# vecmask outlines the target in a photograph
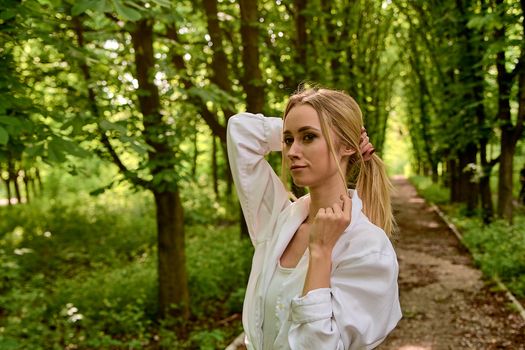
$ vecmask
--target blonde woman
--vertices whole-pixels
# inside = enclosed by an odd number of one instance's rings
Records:
[[[255,250],[243,308],[243,324],[247,349],[310,349],[314,350],[347,349],[370,349],[376,347],[395,326],[401,317],[397,286],[398,266],[395,253],[388,237],[394,225],[390,202],[390,185],[382,161],[375,155],[367,137],[362,137],[363,122],[361,112],[356,102],[345,93],[327,89],[305,89],[290,97],[282,119],[244,113],[231,117],[228,124],[228,152],[237,191]],[[263,157],[271,151],[282,151],[284,179],[289,172],[295,185],[309,188],[308,194],[292,202],[286,187]],[[355,182],[355,189],[347,189],[348,181]]]

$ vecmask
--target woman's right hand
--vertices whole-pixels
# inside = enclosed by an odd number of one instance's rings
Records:
[[[351,219],[351,200],[347,194],[341,196],[343,201],[333,204],[331,207],[319,209],[310,228],[309,239],[309,247],[310,253],[326,257],[331,258],[332,251],[339,238],[343,233],[350,223]]]

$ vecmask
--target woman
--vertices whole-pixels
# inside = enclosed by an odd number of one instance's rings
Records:
[[[363,122],[359,107],[351,97],[341,92],[325,89],[306,89],[290,97],[283,119],[243,113],[230,118],[228,125],[228,151],[233,177],[255,251],[244,303],[243,322],[248,349],[371,349],[378,345],[395,326],[401,317],[397,284],[398,267],[395,253],[387,236],[394,229],[389,197],[390,185],[381,160],[372,151],[366,137],[363,143],[366,161],[361,152],[360,141]],[[286,188],[263,157],[271,151],[283,151],[283,179],[289,170],[295,185],[309,188],[309,194],[291,202]],[[356,190],[347,190],[347,180],[356,180]]]

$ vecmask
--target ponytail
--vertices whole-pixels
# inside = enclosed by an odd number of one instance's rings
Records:
[[[389,237],[396,231],[396,223],[392,212],[391,199],[391,194],[393,187],[387,175],[384,162],[374,153],[368,161],[362,161],[362,156],[360,163],[359,170],[357,175],[356,188],[363,203],[363,211],[370,221],[383,229]]]

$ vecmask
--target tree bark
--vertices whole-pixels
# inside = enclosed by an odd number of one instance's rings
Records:
[[[15,165],[14,165],[12,160],[8,158],[8,181],[12,183],[15,190],[15,194],[17,199],[17,203],[20,204],[22,203],[22,199],[18,182],[18,178],[17,173],[15,169]]]
[[[5,184],[6,187],[7,201],[8,206],[12,205],[11,204],[11,199],[12,195],[11,192],[11,188],[10,184],[9,177],[5,178],[3,176],[2,177],[0,172],[0,176]]]
[[[213,53],[211,64],[212,76],[211,81],[218,86],[225,92],[229,94],[233,94],[232,87],[232,83],[230,77],[230,67],[227,55],[224,49],[222,29],[221,29],[218,18],[217,0],[203,0],[204,9],[206,14],[208,31],[213,45],[212,47]],[[225,119],[226,125],[228,118],[235,114],[233,110],[226,106],[221,106]]]
[[[516,145],[516,144],[512,142],[512,136],[511,131],[506,128],[502,127],[502,131],[500,143],[501,150],[499,166],[498,197],[498,215],[510,222],[512,222],[513,214],[512,194],[513,184],[513,161]]]
[[[462,201],[460,195],[461,189],[461,185],[459,180],[459,176],[458,161],[455,159],[450,159],[448,162],[449,175],[450,181],[450,202],[455,203]]]
[[[511,221],[513,212],[512,207],[512,177],[513,159],[515,148],[513,144],[513,128],[511,119],[510,98],[510,94],[512,83],[512,77],[507,71],[505,67],[506,61],[505,52],[502,50],[497,53],[496,58],[498,93],[498,109],[497,116],[500,123],[501,134],[500,143],[500,160],[498,184],[498,216]],[[497,39],[505,37],[505,28],[500,28],[495,31],[495,38]]]
[[[152,189],[157,207],[158,252],[159,304],[160,316],[174,315],[189,319],[189,294],[185,259],[183,211],[177,184],[161,179],[159,184]],[[160,102],[158,90],[153,81],[154,72],[153,31],[153,24],[151,20],[144,19],[135,23],[135,28],[131,33],[135,56],[136,74],[139,85],[138,99],[143,118],[145,142],[155,151],[149,151],[150,169],[153,176],[162,176],[162,173],[172,172],[174,155],[170,147],[165,140],[159,137],[166,130],[160,111]]]
[[[307,0],[294,0],[295,13],[296,45],[297,62],[301,69],[302,67],[302,72],[298,72],[304,74],[308,72],[307,62],[308,64],[307,55],[307,48],[308,38],[306,22],[307,22],[305,12],[307,5]]]
[[[41,196],[44,188],[42,180],[40,174],[39,170],[37,167],[35,170],[35,176],[38,183],[38,191]]]
[[[217,155],[217,146],[216,137],[213,135],[211,135],[212,139],[212,171],[213,187],[216,198],[219,199],[218,176],[218,172]]]
[[[196,123],[194,125],[194,131],[192,137],[193,149],[192,166],[191,170],[192,176],[195,180],[196,179],[197,169],[198,161],[197,163],[199,153],[197,140],[198,138],[198,131]]]
[[[241,34],[243,51],[242,52],[242,59],[244,70],[242,84],[246,93],[246,98],[247,110],[254,113],[259,113],[263,112],[264,104],[264,84],[262,80],[262,75],[259,64],[259,45],[258,16],[257,1],[249,0],[239,0],[241,16]]]
[[[168,315],[181,316],[185,319],[189,319],[189,292],[187,286],[187,280],[185,246],[184,221],[183,207],[180,198],[179,191],[169,191],[163,192],[153,191],[156,205],[156,214],[158,237],[158,270],[159,292],[159,304],[160,316],[163,318]]]
[[[22,181],[24,185],[24,190],[26,198],[26,203],[30,203],[31,198],[29,190],[29,181],[28,176],[26,171],[23,172]]]

